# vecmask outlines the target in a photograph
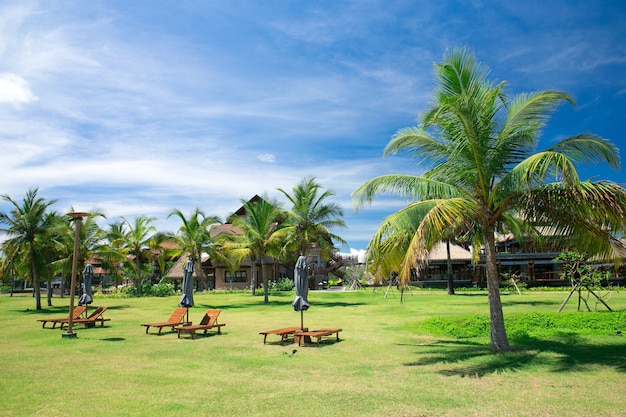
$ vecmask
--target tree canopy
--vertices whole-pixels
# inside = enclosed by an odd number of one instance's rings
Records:
[[[491,348],[496,351],[510,350],[504,325],[495,252],[496,233],[506,227],[517,237],[529,234],[537,235],[540,227],[550,227],[552,233],[563,236],[563,243],[606,258],[625,251],[614,235],[625,230],[626,192],[620,185],[607,181],[580,181],[575,164],[604,162],[615,168],[620,166],[618,148],[609,141],[588,132],[569,137],[541,151],[537,151],[541,130],[560,104],[575,102],[567,93],[553,90],[507,95],[505,82],[494,83],[488,70],[466,47],[445,52],[442,63],[434,65],[436,85],[431,106],[421,115],[417,126],[400,129],[386,146],[384,156],[405,152],[421,167],[428,168],[422,175],[390,174],[369,180],[352,193],[356,208],[372,202],[379,194],[390,193],[409,200],[406,207],[384,219],[368,246],[368,252],[377,262],[369,266],[380,274],[399,270],[401,281],[406,285],[428,256],[428,252],[436,243],[446,239],[454,232],[468,235],[474,250],[484,250],[491,321]]]

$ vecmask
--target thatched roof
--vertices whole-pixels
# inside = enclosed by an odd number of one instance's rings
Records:
[[[170,280],[182,280],[184,273],[184,266],[189,257],[189,254],[185,254],[178,259],[178,260],[168,272],[165,277]],[[193,274],[194,278],[199,278],[197,268],[194,268],[194,272]],[[208,255],[203,255],[202,259],[203,263],[207,258],[208,260]]]
[[[212,226],[210,230],[210,237],[212,238],[222,233],[225,233],[233,235],[239,235],[242,233],[241,229],[240,229],[229,223],[225,223],[227,224],[220,224]]]
[[[473,257],[471,252],[458,245],[450,243],[450,256],[452,261],[471,261]],[[447,255],[446,242],[439,242],[434,246],[430,252],[429,257],[429,262],[436,261],[447,261],[448,257]]]

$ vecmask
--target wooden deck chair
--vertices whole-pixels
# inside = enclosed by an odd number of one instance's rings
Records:
[[[184,321],[187,310],[188,309],[182,307],[176,308],[168,320],[164,322],[141,324],[141,326],[146,326],[146,335],[150,327],[158,328],[158,334],[160,335],[163,328],[166,327],[171,327],[171,330],[174,331],[175,327],[181,325],[188,325],[192,323]]]
[[[105,307],[98,307],[95,311],[90,314],[87,318],[80,318],[73,321],[74,324],[83,324],[87,327],[94,327],[99,321],[103,328],[105,321],[110,321],[110,319],[102,317],[104,312],[108,309]]]
[[[63,324],[69,322],[69,313],[67,317],[60,318],[56,318],[40,319],[36,321],[42,322],[42,328],[45,328],[46,323],[51,322],[52,324],[52,328],[55,328],[56,324],[59,323]],[[73,320],[79,319],[82,314],[86,311],[86,306],[78,306],[74,308],[72,316],[73,316]]]
[[[207,311],[198,325],[186,325],[175,327],[178,332],[178,338],[180,338],[182,334],[187,333],[191,335],[192,339],[195,339],[195,332],[198,330],[204,330],[204,334],[206,334],[208,330],[215,328],[217,329],[217,334],[221,334],[221,327],[226,325],[223,323],[217,324],[217,319],[221,311],[222,310],[216,309],[209,309]]]

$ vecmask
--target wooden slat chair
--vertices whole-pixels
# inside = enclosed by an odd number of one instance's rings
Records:
[[[217,319],[221,311],[222,310],[216,309],[208,309],[204,316],[198,325],[184,325],[176,327],[176,329],[178,332],[178,338],[181,338],[181,335],[186,333],[190,334],[192,339],[195,339],[195,332],[199,330],[203,330],[206,335],[208,330],[215,328],[217,329],[217,334],[221,334],[221,327],[226,325],[223,323],[217,324]]]
[[[80,318],[72,322],[75,324],[82,324],[86,327],[94,327],[99,321],[103,328],[105,321],[110,321],[109,317],[104,319],[103,314],[107,309],[107,307],[99,307],[86,318]],[[62,326],[63,328],[63,323]]]
[[[63,324],[69,322],[69,313],[67,317],[60,318],[56,318],[40,319],[36,321],[42,322],[42,328],[45,328],[46,323],[51,322],[52,324],[52,328],[55,328],[56,324],[59,323]],[[73,321],[79,319],[82,314],[86,311],[86,306],[78,306],[74,308],[72,316],[73,317]]]
[[[170,317],[166,322],[142,324],[140,325],[146,327],[146,335],[150,327],[158,328],[158,334],[160,335],[163,328],[170,327],[173,332],[176,326],[183,325],[190,325],[191,322],[184,321],[187,310],[188,309],[182,307],[176,308]]]

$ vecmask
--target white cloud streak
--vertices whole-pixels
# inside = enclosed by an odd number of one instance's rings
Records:
[[[371,1],[321,6],[312,3],[296,8],[276,2],[272,15],[253,1],[242,8],[232,4],[145,5],[141,2],[61,3],[9,1],[0,6],[0,183],[0,193],[19,199],[28,188],[39,186],[46,197],[59,199],[58,209],[102,209],[110,217],[145,215],[158,218],[160,227],[177,228],[167,216],[173,207],[189,213],[196,206],[223,217],[239,208],[241,199],[264,194],[280,198],[275,188],[290,189],[304,177],[315,176],[323,187],[335,190],[335,200],[345,209],[350,228],[339,233],[362,248],[384,216],[403,206],[404,202],[385,197],[355,214],[349,194],[369,178],[394,172],[421,173],[403,156],[381,159],[382,149],[396,129],[413,124],[419,111],[425,109],[432,93],[432,62],[438,60],[443,51],[439,34],[451,43],[465,43],[468,34],[450,23],[468,20],[446,2],[437,5]],[[558,45],[550,45],[548,31],[526,34],[530,42],[506,38],[505,24],[494,18],[495,38],[512,47],[505,49],[496,43],[479,43],[478,57],[491,60],[480,51],[495,51],[493,60],[516,76],[563,80],[614,65],[624,67],[623,45],[611,56],[608,47],[616,45],[609,36],[594,53],[592,43],[608,30],[598,25],[574,34],[574,28],[563,28],[557,38]],[[626,87],[623,83],[612,93],[619,97]],[[499,11],[477,14],[485,20]],[[584,34],[593,34],[593,39],[583,43]],[[582,69],[571,63],[574,59],[583,63]],[[478,1],[474,10],[485,10]],[[565,66],[566,74],[556,71]]]

